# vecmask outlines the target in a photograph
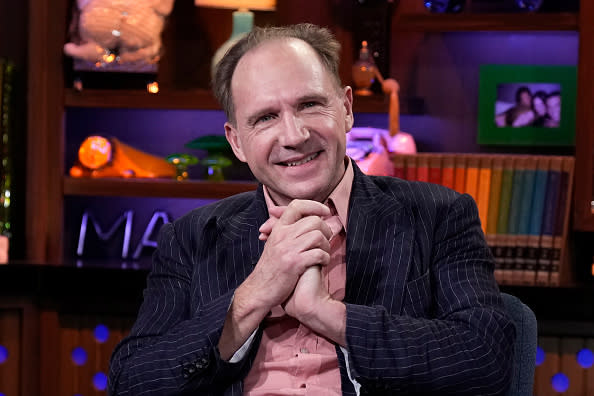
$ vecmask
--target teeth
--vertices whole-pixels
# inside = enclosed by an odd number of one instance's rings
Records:
[[[316,153],[300,161],[294,162],[287,162],[287,166],[292,167],[292,166],[296,166],[304,164],[312,160],[316,157],[317,157],[319,153]]]

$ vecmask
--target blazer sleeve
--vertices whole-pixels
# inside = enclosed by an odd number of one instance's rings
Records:
[[[419,300],[428,299],[432,302],[431,315],[417,314],[414,307],[398,315],[392,315],[382,306],[367,306],[347,304],[347,321],[346,336],[350,373],[365,389],[371,389],[373,394],[405,394],[409,393],[471,395],[492,395],[504,393],[510,383],[515,329],[504,311],[498,288],[493,277],[493,260],[482,233],[475,203],[467,194],[454,199],[441,220],[435,222],[429,272],[412,281],[406,295],[410,306],[420,304]]]
[[[228,292],[205,304],[191,304],[191,283],[193,267],[201,265],[193,262],[194,257],[178,238],[178,233],[189,233],[190,225],[183,225],[164,224],[159,235],[158,248],[153,257],[153,267],[148,277],[143,301],[136,321],[129,336],[122,340],[115,349],[110,360],[109,383],[109,393],[113,395],[130,395],[209,394],[230,386],[246,368],[246,358],[236,363],[227,363],[219,357],[217,345],[233,292]],[[191,312],[192,306],[197,306],[196,312]],[[201,245],[208,245],[207,240]]]

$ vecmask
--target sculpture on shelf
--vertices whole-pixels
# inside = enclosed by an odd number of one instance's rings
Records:
[[[77,0],[78,17],[76,13],[72,23],[77,33],[72,42],[66,43],[63,51],[68,55],[94,64],[98,68],[111,64],[140,63],[154,63],[158,61],[161,48],[161,34],[165,20],[173,8],[173,0]]]
[[[408,154],[416,153],[416,145],[413,137],[409,134],[400,130],[399,117],[399,85],[396,80],[390,78],[384,80],[377,68],[373,69],[384,91],[389,97],[389,129],[365,128],[353,128],[347,136],[347,154],[357,161],[358,165],[364,173],[374,175],[393,176],[393,165],[389,155]]]
[[[224,181],[223,168],[230,166],[232,162],[229,156],[231,148],[228,142],[224,136],[216,135],[208,135],[192,140],[185,145],[187,148],[203,150],[207,152],[207,156],[200,161],[201,164],[207,167],[207,180],[214,181]]]
[[[75,177],[82,177],[101,178],[105,177],[144,178],[173,178],[177,175],[175,165],[170,164],[164,159],[148,153],[141,151],[121,142],[115,138],[108,139],[101,136],[89,136],[81,145],[78,152],[78,161],[70,170],[70,176]]]
[[[192,155],[183,153],[177,153],[167,156],[166,159],[167,161],[175,166],[176,172],[175,179],[179,181],[187,180],[189,176],[187,170],[189,166],[194,165],[198,163],[198,158]]]

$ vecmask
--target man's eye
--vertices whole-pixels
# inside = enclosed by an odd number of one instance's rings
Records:
[[[275,117],[271,114],[267,114],[263,116],[262,116],[257,119],[256,123],[265,122],[272,120]]]
[[[302,104],[303,109],[304,108],[309,108],[314,107],[319,104],[317,103],[319,102],[311,101],[310,102],[306,102]]]

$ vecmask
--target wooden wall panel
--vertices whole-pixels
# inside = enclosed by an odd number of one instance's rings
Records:
[[[4,363],[0,363],[0,393],[9,396],[16,396],[21,394],[21,386],[20,382],[21,374],[21,354],[22,340],[21,336],[22,320],[21,312],[16,309],[0,309],[0,345],[7,349],[8,353],[8,357]]]

